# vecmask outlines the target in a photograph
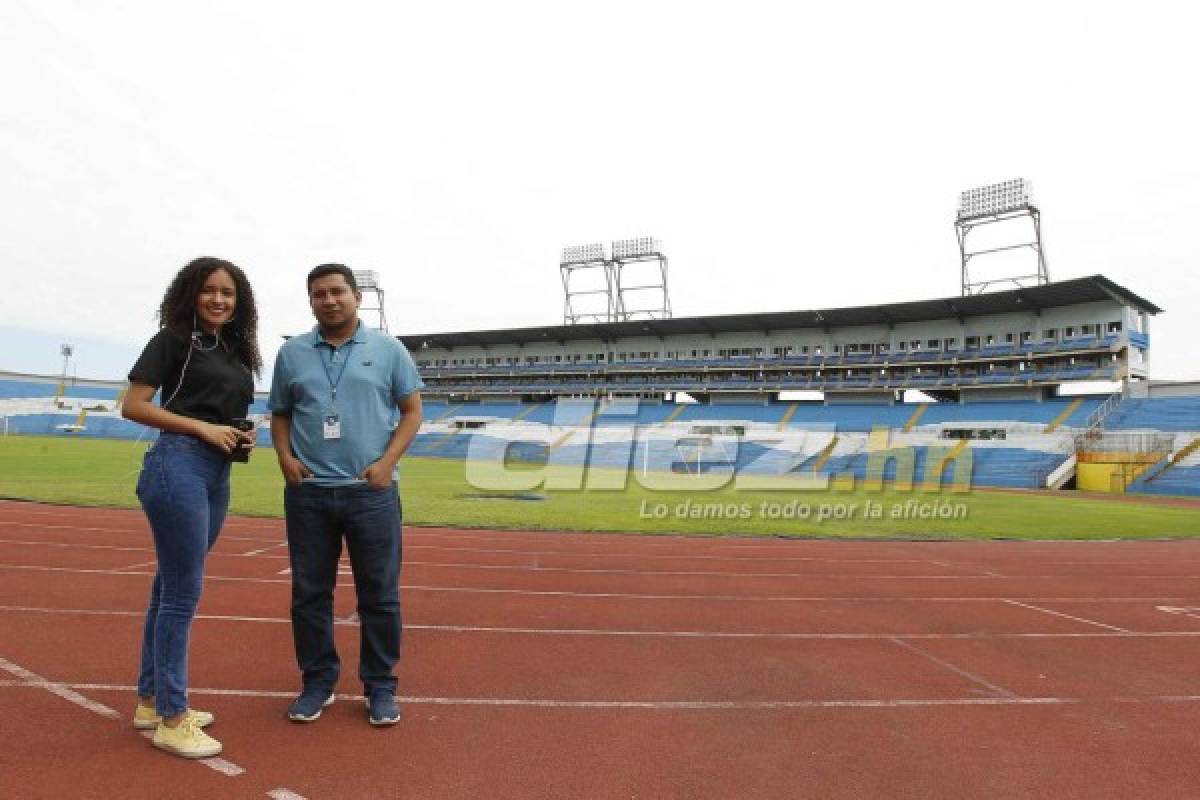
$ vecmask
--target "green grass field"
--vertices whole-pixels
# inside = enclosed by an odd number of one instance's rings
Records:
[[[1080,539],[1200,536],[1200,509],[1151,503],[1056,494],[976,490],[964,493],[835,491],[747,491],[730,486],[712,491],[649,490],[632,477],[618,490],[572,490],[536,488],[529,492],[481,490],[468,483],[463,461],[417,458],[403,460],[402,490],[406,522],[413,524],[496,528],[703,534],[778,535],[838,537]],[[9,437],[0,437],[0,497],[83,505],[137,507],[134,489],[146,443],[62,437]],[[245,515],[282,516],[282,483],[272,451],[259,450],[247,465],[234,465],[232,512]],[[913,513],[940,509],[952,518],[922,518]],[[593,476],[613,484],[623,476],[610,472]],[[807,518],[782,518],[790,510],[801,515],[807,510]]]

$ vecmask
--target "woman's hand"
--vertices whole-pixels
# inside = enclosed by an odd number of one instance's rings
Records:
[[[242,437],[242,433],[230,426],[224,426],[207,423],[202,423],[197,432],[201,440],[219,449],[227,455],[231,453],[238,444]]]
[[[231,426],[217,425],[182,416],[153,404],[153,397],[158,389],[143,384],[132,383],[122,403],[121,412],[124,418],[167,432],[191,435],[229,455],[240,445],[247,450],[252,449],[256,439],[256,431],[240,431]]]

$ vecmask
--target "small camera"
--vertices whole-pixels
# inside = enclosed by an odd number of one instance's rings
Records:
[[[245,463],[249,462],[250,448],[243,445],[239,445],[234,449],[230,455],[230,460],[236,462]],[[237,430],[243,432],[250,432],[255,430],[255,425],[254,421],[246,418],[236,418],[230,421],[230,425]]]

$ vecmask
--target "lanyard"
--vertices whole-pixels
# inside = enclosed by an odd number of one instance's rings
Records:
[[[337,349],[331,347],[331,356],[328,364],[322,355],[320,356],[331,391],[332,402],[336,405],[337,390],[346,369],[349,364],[351,351],[355,342],[352,338],[344,347],[345,357],[337,374],[336,380],[332,375],[330,369],[337,354]]]

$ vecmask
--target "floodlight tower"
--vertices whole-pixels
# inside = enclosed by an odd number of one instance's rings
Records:
[[[963,297],[984,292],[993,284],[1013,284],[1018,288],[1031,284],[1038,285],[1050,282],[1042,242],[1039,210],[1032,203],[1030,182],[1024,179],[1015,179],[960,192],[955,228],[961,256],[961,289]],[[971,281],[969,269],[971,259],[980,256],[1030,247],[1036,255],[1036,273],[1026,274]],[[1029,219],[1033,229],[1033,240],[974,251],[967,250],[967,235],[981,226],[1021,219]]]
[[[60,354],[63,358],[63,362],[58,390],[55,399],[56,403],[60,401],[64,395],[68,376],[68,369],[70,360],[73,354],[73,345],[65,343],[60,346]]]
[[[378,312],[378,321],[377,330],[388,331],[384,307],[385,293],[379,281],[378,273],[373,270],[352,270],[358,288],[364,299],[359,311]],[[369,294],[372,298],[370,306],[367,300]]]
[[[626,320],[638,317],[653,319],[667,319],[672,317],[668,286],[668,261],[662,251],[661,242],[651,236],[612,241],[611,269],[616,290],[616,312],[618,320]],[[636,285],[625,285],[624,273],[627,268],[642,266],[651,266],[650,274],[642,279],[646,282]],[[649,292],[649,300],[638,299],[646,297]],[[647,270],[640,269],[644,276]]]
[[[610,322],[617,319],[616,306],[617,297],[615,293],[611,261],[606,258],[603,243],[590,243],[583,245],[563,247],[560,258],[560,270],[564,291],[564,324],[573,325],[582,322]],[[580,298],[594,295],[604,295],[604,310],[600,311],[594,302],[591,307],[597,310],[585,310],[575,303]],[[595,288],[598,284],[593,277],[587,288],[578,288],[579,281],[595,275],[598,270],[603,276],[603,288]]]

